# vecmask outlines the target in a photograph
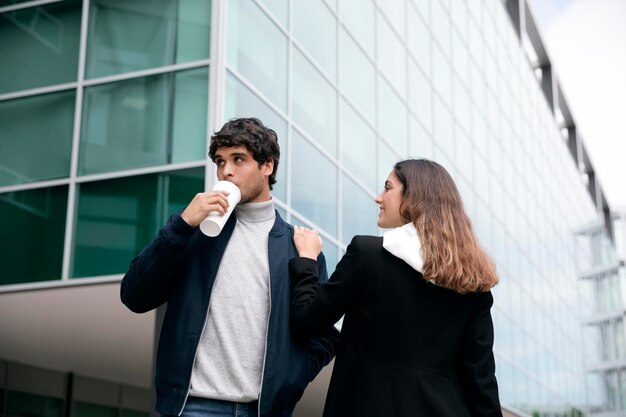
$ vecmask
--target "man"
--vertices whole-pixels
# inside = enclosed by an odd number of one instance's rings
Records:
[[[299,343],[292,338],[290,327],[290,286],[288,260],[298,256],[293,241],[293,227],[284,222],[275,210],[270,191],[276,180],[279,152],[276,134],[255,118],[230,120],[212,137],[209,154],[216,165],[218,179],[234,182],[241,190],[241,200],[217,237],[206,237],[197,227],[212,210],[223,214],[229,205],[224,191],[198,193],[184,210],[173,215],[151,243],[133,260],[121,284],[121,300],[134,312],[146,312],[167,302],[167,309],[161,331],[157,357],[155,383],[157,395],[156,409],[165,416],[179,415],[183,417],[224,415],[239,416],[290,416],[307,385],[332,358],[338,335],[333,328],[323,337]],[[319,259],[320,278],[327,279],[325,261],[322,254]]]

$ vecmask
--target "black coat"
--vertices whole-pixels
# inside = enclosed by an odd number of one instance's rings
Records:
[[[324,410],[324,417],[366,416],[473,417],[501,417],[493,353],[493,327],[490,311],[493,301],[491,292],[462,295],[425,281],[421,274],[383,248],[381,237],[357,236],[352,241],[329,281],[318,288],[316,262],[307,258],[297,258],[290,261],[292,284],[292,330],[296,337],[305,338],[320,334],[345,314],[335,363]]]

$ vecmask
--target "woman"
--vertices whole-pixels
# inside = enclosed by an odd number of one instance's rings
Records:
[[[380,208],[378,227],[393,228],[381,237],[355,236],[329,281],[318,288],[316,259],[322,245],[317,232],[297,227],[294,238],[300,257],[290,260],[292,283],[291,319],[294,333],[302,340],[322,333],[345,314],[335,363],[324,410],[324,417],[344,416],[501,417],[493,354],[493,327],[490,312],[493,300],[490,290],[498,281],[493,264],[478,244],[454,182],[442,165],[426,160],[406,160],[396,164],[386,180],[384,190],[375,200]]]

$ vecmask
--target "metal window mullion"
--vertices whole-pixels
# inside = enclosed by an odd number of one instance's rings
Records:
[[[0,101],[6,101],[14,99],[23,98],[45,94],[58,92],[75,89],[77,86],[77,82],[70,82],[66,83],[23,90],[8,93],[0,94]]]
[[[211,64],[211,59],[203,59],[190,62],[174,64],[128,72],[83,80],[83,86],[92,86],[96,85],[145,77],[153,75],[159,75],[179,71],[204,67]]]
[[[70,270],[73,254],[72,245],[75,232],[74,227],[75,212],[77,189],[76,178],[77,176],[81,126],[84,89],[84,81],[86,61],[86,52],[88,32],[89,12],[90,0],[84,0],[82,5],[81,28],[77,82],[74,119],[73,135],[70,174],[70,179],[68,193],[68,203],[67,207],[62,268],[62,273],[61,280],[65,281],[69,280]]]
[[[339,242],[343,242],[343,180],[343,171],[341,167],[343,163],[342,152],[342,142],[340,129],[342,112],[341,93],[340,94],[341,84],[339,70],[341,63],[341,56],[340,33],[341,28],[340,15],[337,11],[336,16],[336,22],[335,30],[336,34],[336,61],[335,72],[336,86],[335,90],[336,94],[336,107],[337,111],[336,134],[337,141],[336,144],[336,152],[338,164],[335,167],[337,174],[337,234]],[[336,259],[341,259],[341,255],[339,247],[337,245],[336,254]]]
[[[167,172],[169,171],[193,168],[204,166],[205,162],[203,159],[199,161],[182,162],[178,163],[168,164],[123,170],[119,170],[97,174],[83,175],[76,178],[72,181],[78,184],[85,182],[99,181],[141,175]]]
[[[217,129],[219,124],[223,121],[224,114],[226,71],[226,53],[227,1],[223,0],[215,0],[212,2],[211,41],[211,57],[209,71],[209,86],[208,97],[205,168],[204,189],[207,190],[211,189],[216,177],[216,171],[209,156],[210,140],[213,132]]]
[[[70,183],[69,178],[62,178],[64,179],[47,180],[43,181],[39,181],[0,187],[0,194],[3,194],[13,192],[52,187],[62,185],[66,185]]]
[[[291,30],[293,18],[293,8],[290,1],[288,1],[288,25],[286,34],[288,43],[287,56],[287,110],[286,108],[287,135],[286,142],[287,140],[286,171],[286,201],[287,205],[286,218],[287,223],[292,223],[292,191],[293,183],[292,176],[293,171],[292,167],[293,155],[293,138],[292,131],[293,127],[292,122],[292,87],[293,79],[292,75],[293,71],[293,47],[291,34]],[[262,100],[266,102],[270,100]]]
[[[407,109],[406,116],[406,131],[407,133],[405,147],[405,153],[401,157],[406,158],[410,153],[411,146],[410,145],[412,135],[410,121],[412,114],[411,107],[409,101],[410,93],[409,89],[411,84],[409,79],[410,75],[410,58],[408,55],[409,50],[408,43],[408,29],[409,25],[408,16],[408,0],[404,1],[404,21],[405,25],[404,30],[404,39],[403,43],[405,55],[405,96],[406,103],[405,108]]]
[[[30,1],[11,5],[3,7],[0,7],[0,14],[5,13],[16,11],[24,9],[56,3],[57,3],[63,0],[39,0],[35,1]]]

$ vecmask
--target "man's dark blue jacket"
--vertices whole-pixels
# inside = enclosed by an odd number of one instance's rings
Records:
[[[182,218],[180,212],[173,215],[151,243],[133,260],[121,284],[121,300],[131,310],[138,313],[147,312],[167,302],[167,308],[160,335],[157,357],[155,384],[157,395],[156,409],[161,413],[179,415],[183,408],[189,391],[190,380],[198,344],[205,324],[212,289],[221,260],[236,223],[234,214],[228,221],[221,234],[213,238],[203,235],[198,228],[189,226]],[[290,328],[290,294],[291,286],[287,261],[298,256],[293,241],[293,228],[276,213],[276,220],[269,234],[268,253],[270,276],[270,308],[266,348],[259,405],[259,417],[289,417],[306,386],[333,357],[339,334],[332,328],[325,336],[300,343],[293,339]],[[327,279],[325,260],[320,254],[319,265],[321,281]]]

